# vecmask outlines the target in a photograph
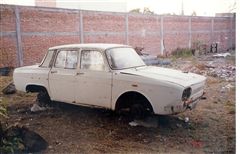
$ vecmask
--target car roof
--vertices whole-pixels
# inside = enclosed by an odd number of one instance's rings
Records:
[[[56,46],[49,48],[49,50],[52,50],[66,48],[95,48],[105,50],[109,48],[120,47],[129,47],[131,46],[120,44],[113,44],[97,43],[87,43],[83,44],[71,44]]]

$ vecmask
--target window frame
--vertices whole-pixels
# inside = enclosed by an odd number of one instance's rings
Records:
[[[42,61],[39,66],[39,67],[44,68],[51,68],[55,59],[56,54],[56,50],[48,50],[45,55]],[[45,62],[47,57],[49,53],[49,52],[53,52],[51,59],[49,62],[48,66],[43,66],[44,62]]]
[[[108,67],[106,63],[106,59],[104,58],[106,58],[104,53],[102,53],[104,52],[100,50],[95,48],[82,48],[80,53],[79,60],[79,69],[85,71],[107,71],[108,70],[107,66]],[[85,51],[95,51],[101,54],[104,66],[104,69],[102,70],[97,70],[87,69],[83,69],[81,68],[82,64],[82,53]]]
[[[105,49],[104,52],[108,65],[110,69],[110,70],[115,71],[117,71],[125,69],[135,68],[136,67],[132,67],[120,69],[116,69],[111,66],[111,63],[113,63],[109,61],[107,52],[109,52],[107,51],[112,49],[119,48],[132,48],[133,50],[133,48],[128,46],[125,46],[121,47],[113,47]],[[146,64],[142,66],[148,66]],[[136,51],[134,48],[135,52],[136,52]]]
[[[79,48],[64,48],[60,49],[57,49],[55,56],[54,62],[52,63],[52,67],[59,69],[60,69],[75,70],[79,68],[79,61],[80,55],[79,57],[80,52]],[[65,67],[66,63],[66,60],[65,63],[64,68],[62,67],[57,67],[55,66],[56,62],[58,56],[61,51],[68,51],[66,52],[73,51],[77,51],[77,64],[75,68],[67,68]]]

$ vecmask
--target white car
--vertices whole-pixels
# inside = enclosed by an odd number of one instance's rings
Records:
[[[49,49],[41,64],[37,65],[21,67],[14,70],[13,79],[17,90],[28,92],[38,92],[48,97],[53,101],[58,101],[80,105],[105,108],[117,111],[127,110],[135,116],[141,116],[150,113],[162,115],[176,114],[184,111],[187,109],[193,109],[204,94],[204,89],[206,78],[200,75],[171,69],[152,66],[147,66],[132,47],[126,45],[112,44],[72,44],[53,47]]]

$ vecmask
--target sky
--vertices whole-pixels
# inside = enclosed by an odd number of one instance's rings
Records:
[[[216,13],[229,12],[229,11],[231,7],[237,0],[56,0],[58,6],[61,7],[68,7],[75,8],[83,4],[84,4],[86,5],[85,9],[93,9],[105,11],[107,10],[111,11],[122,12],[131,10],[137,8],[139,8],[143,10],[144,7],[147,7],[152,11],[157,14],[166,14],[168,13],[177,15],[181,13],[182,7],[182,3],[183,1],[184,14],[186,15],[190,15],[195,11],[197,15],[202,16],[214,16],[215,14]],[[34,0],[0,0],[0,3],[34,6],[35,4]]]
[[[145,7],[143,6],[148,7],[156,13],[158,14],[167,13],[176,14],[180,14],[182,9],[182,3],[183,1],[184,14],[189,15],[191,15],[194,11],[198,14],[196,15],[207,16],[214,16],[216,12],[217,13],[222,12],[228,12],[229,8],[230,5],[234,4],[235,0],[130,0],[132,1],[128,1],[128,10],[132,9],[130,8],[138,7],[142,8]]]

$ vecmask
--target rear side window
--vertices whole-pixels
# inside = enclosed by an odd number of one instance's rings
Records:
[[[77,67],[78,55],[78,51],[76,51],[70,50],[72,51],[65,50],[61,50],[63,51],[59,51],[59,52],[56,59],[55,63],[55,67],[59,68],[74,69]]]
[[[54,51],[53,50],[49,50],[51,51],[48,51],[42,64],[41,67],[49,67],[50,66],[50,62],[51,62]]]

